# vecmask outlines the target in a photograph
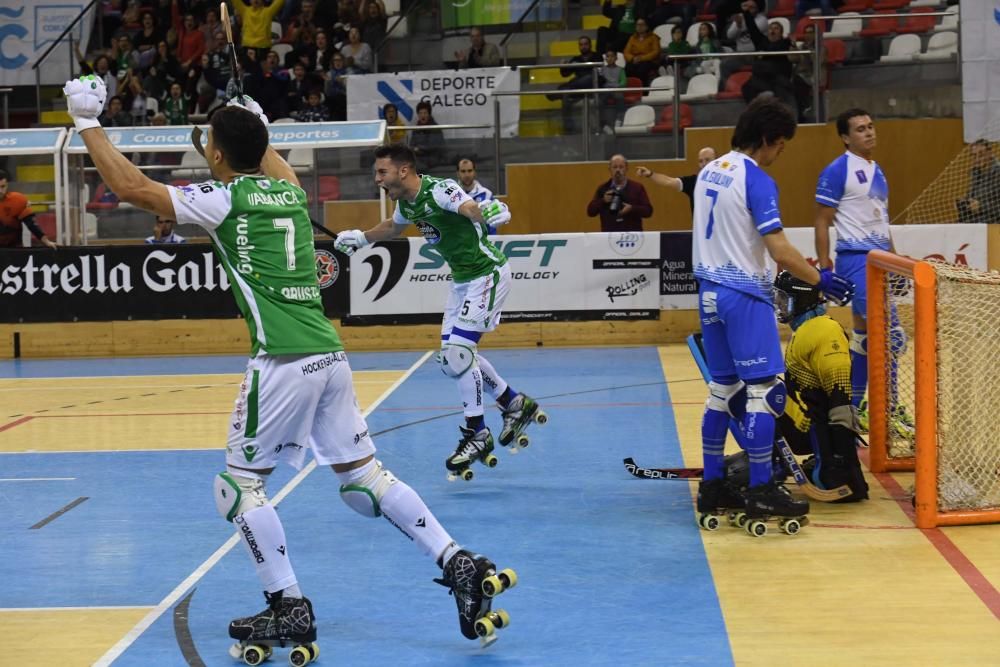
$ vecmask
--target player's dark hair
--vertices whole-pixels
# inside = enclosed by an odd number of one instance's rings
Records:
[[[3,169],[0,169],[0,180],[8,180],[9,176],[7,171]]]
[[[407,145],[400,143],[394,143],[378,147],[374,154],[375,159],[389,158],[396,167],[407,165],[415,169],[416,165],[416,158],[412,149]]]
[[[472,165],[473,169],[476,169],[476,164],[475,160],[471,157],[459,157],[456,161],[456,169],[460,169],[460,163],[463,161],[469,161]]]
[[[871,116],[867,111],[860,108],[850,108],[838,115],[836,121],[836,125],[838,136],[843,135],[848,135],[850,131],[850,120],[855,117],[864,116]]]
[[[736,150],[746,150],[755,151],[766,144],[770,145],[781,139],[789,140],[794,137],[797,126],[796,115],[789,106],[772,96],[763,97],[759,96],[751,102],[741,114],[734,130],[731,141],[731,147]]]
[[[229,167],[238,173],[252,173],[258,171],[269,142],[268,130],[255,114],[239,107],[220,107],[211,117],[210,122],[213,144],[221,150]]]

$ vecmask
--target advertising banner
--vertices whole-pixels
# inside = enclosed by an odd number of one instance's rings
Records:
[[[394,103],[406,125],[415,124],[417,103],[425,100],[431,104],[434,119],[441,125],[464,124],[488,124],[492,127],[460,130],[444,130],[446,138],[493,137],[494,99],[491,92],[520,91],[520,73],[507,67],[459,70],[435,70],[412,72],[360,75],[347,77],[348,121],[381,118],[382,107],[388,103]],[[519,117],[519,96],[500,97],[500,119],[502,136],[517,136]]]
[[[510,24],[519,20],[530,7],[532,0],[446,0],[441,3],[442,27],[448,29],[475,26]],[[563,0],[542,0],[525,20],[529,22],[552,21],[562,20]]]
[[[960,16],[960,52],[962,61],[962,87],[964,140],[969,143],[981,138],[1000,142],[1000,2],[996,0],[962,0]],[[948,9],[957,12],[960,6],[956,4]]]
[[[508,257],[513,279],[512,288],[504,307],[503,321],[583,320],[588,319],[657,319],[659,310],[659,247],[655,233],[504,235],[490,239]],[[451,271],[434,246],[423,239],[407,238],[368,246],[351,256],[351,321],[360,323],[431,322],[440,320],[451,282]]]
[[[22,0],[18,2],[4,2],[0,9],[0,86],[36,85],[36,73],[31,67],[82,11],[88,3],[83,0],[60,0],[56,2],[47,2],[43,0]],[[40,68],[42,85],[63,84],[69,76],[71,61],[69,42],[65,40],[48,57]],[[79,22],[72,32],[75,44],[86,44],[89,38],[94,16],[94,11]],[[78,70],[72,55],[74,70]]]
[[[0,249],[0,297],[4,305],[0,312],[0,322],[108,321],[113,320],[212,318],[238,317],[239,313],[232,295],[227,274],[208,244],[175,244],[95,247],[60,247],[57,253],[47,249]],[[324,308],[330,318],[347,312],[349,295],[346,257],[333,249],[333,241],[317,243],[316,260]]]

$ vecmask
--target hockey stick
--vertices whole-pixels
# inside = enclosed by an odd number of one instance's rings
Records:
[[[784,464],[802,490],[805,495],[811,499],[824,502],[831,502],[851,495],[852,491],[848,485],[842,485],[834,489],[821,489],[808,481],[808,479],[794,455],[790,447],[784,438],[780,437],[775,439],[775,444],[781,453]]]
[[[242,105],[244,102],[244,96],[242,80],[238,70],[238,66],[237,53],[232,34],[232,29],[227,3],[223,0],[220,4],[219,11],[220,22],[223,24],[227,40],[230,57],[232,73],[238,91],[237,96]]]
[[[641,479],[667,479],[690,480],[701,480],[703,473],[703,468],[646,468],[638,466],[631,457],[623,459],[623,462],[627,471],[634,476]]]

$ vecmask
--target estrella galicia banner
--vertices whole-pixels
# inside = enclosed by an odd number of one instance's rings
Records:
[[[228,277],[209,244],[63,247],[54,252],[47,249],[0,249],[0,297],[4,306],[0,311],[0,322],[23,322],[91,321],[238,317],[239,313],[229,287]],[[338,317],[347,312],[349,295],[347,257],[334,250],[331,242],[316,243],[316,266],[325,311],[328,317]]]
[[[508,258],[513,281],[503,312],[503,321],[589,320],[612,319],[657,319],[659,315],[659,248],[655,233],[502,235],[490,239]],[[373,244],[358,251],[351,258],[351,313],[347,321],[353,323],[408,323],[440,321],[452,281],[450,269],[432,244],[418,237]]]

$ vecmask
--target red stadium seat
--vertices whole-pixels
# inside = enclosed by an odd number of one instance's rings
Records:
[[[871,8],[873,4],[873,0],[846,0],[846,2],[837,9],[838,13],[853,12],[863,13]]]
[[[895,32],[898,26],[898,19],[895,17],[881,17],[877,14],[886,13],[895,13],[890,10],[880,12],[874,15],[869,15],[862,30],[858,32],[858,37],[880,37],[889,35]]]
[[[667,105],[661,111],[658,123],[653,126],[652,132],[657,133],[673,133],[673,121],[674,109],[673,105]],[[682,129],[693,126],[693,113],[691,107],[686,104],[681,104],[680,109],[680,126]]]
[[[825,39],[823,43],[826,53],[826,65],[838,65],[844,63],[846,59],[846,46],[844,41],[839,39]]]
[[[818,21],[813,21],[807,16],[803,16],[796,23],[792,33],[791,39],[794,41],[802,41],[804,38],[805,28],[811,24],[821,23]]]
[[[35,215],[35,221],[44,233],[47,238],[54,240],[57,238],[56,223],[56,217],[55,213],[45,212],[47,213],[39,213]],[[42,245],[37,239],[32,238],[33,245]]]
[[[320,202],[338,200],[341,198],[341,191],[339,178],[335,176],[319,176],[319,189],[318,196]]]
[[[898,34],[917,34],[929,32],[935,27],[935,17],[921,16],[923,14],[934,11],[934,8],[926,7],[920,7],[912,10],[909,16],[900,20],[900,24],[896,31]]]
[[[891,11],[896,12],[909,6],[911,0],[877,0],[873,7],[877,11]]]
[[[767,11],[768,18],[775,17],[785,17],[790,18],[795,15],[795,10],[796,0],[778,0],[775,6]]]
[[[638,103],[641,99],[643,94],[641,91],[632,91],[623,93],[623,97],[627,105],[629,105]],[[637,77],[628,77],[626,80],[626,87],[629,88],[643,87],[643,83],[641,79]]]
[[[118,199],[108,189],[105,183],[101,182],[96,188],[91,201],[87,203],[86,207],[87,211],[115,209],[118,205]]]
[[[738,99],[742,97],[742,87],[751,78],[751,72],[737,71],[730,75],[725,82],[723,90],[716,94],[716,99]]]

